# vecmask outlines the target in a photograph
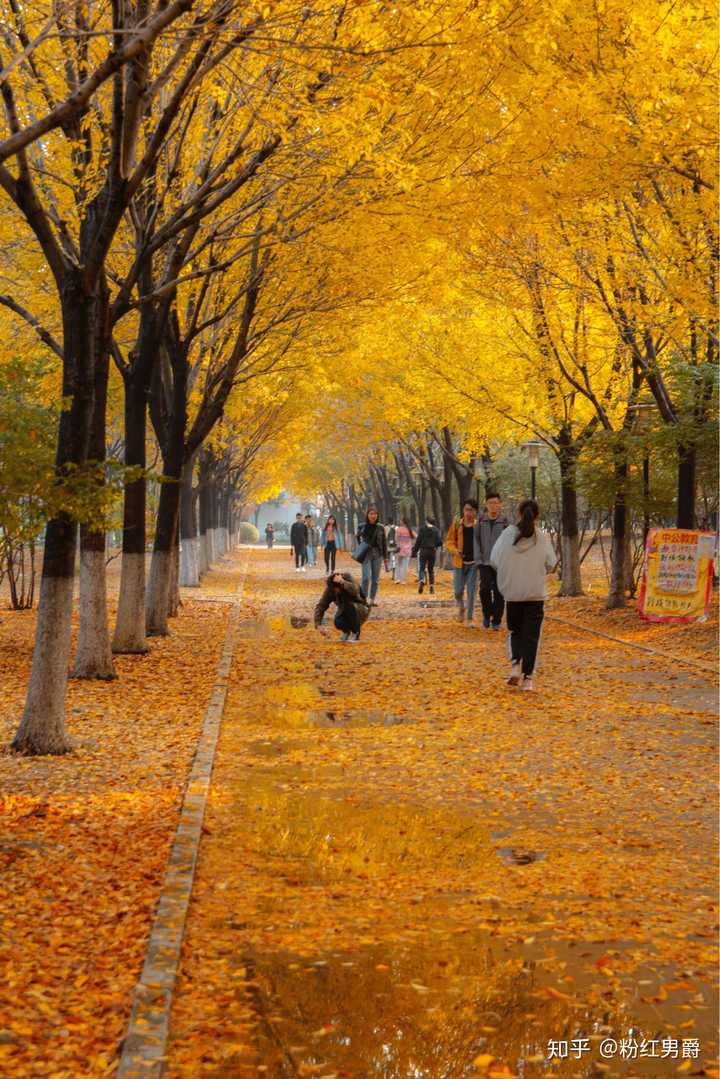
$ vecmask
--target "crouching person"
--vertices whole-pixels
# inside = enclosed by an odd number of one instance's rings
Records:
[[[334,621],[335,628],[342,633],[341,642],[354,643],[359,642],[361,629],[369,615],[370,605],[359,583],[349,573],[334,573],[327,578],[324,592],[315,608],[314,617],[315,627],[325,636],[328,632],[322,624],[324,616],[330,605],[334,603],[337,609]]]

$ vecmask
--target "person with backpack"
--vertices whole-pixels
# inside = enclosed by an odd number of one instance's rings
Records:
[[[297,513],[295,521],[291,528],[290,536],[291,550],[294,552],[296,572],[306,572],[308,532],[302,513]]]
[[[334,515],[330,514],[322,531],[322,535],[321,540],[323,548],[326,573],[331,574],[335,572],[336,559],[337,551],[342,550],[342,545],[341,534]]]
[[[509,525],[501,534],[490,553],[490,563],[496,570],[499,589],[505,599],[507,624],[510,635],[511,672],[507,681],[510,686],[520,686],[524,690],[532,690],[534,673],[547,593],[546,575],[553,569],[556,561],[550,537],[538,527],[539,508],[535,499],[526,499],[519,504],[517,524]]]
[[[395,583],[406,583],[410,562],[413,543],[415,538],[415,534],[407,518],[403,517],[400,524],[395,531],[395,542],[397,546],[397,564],[395,578]]]
[[[461,518],[452,522],[447,535],[447,548],[453,557],[453,584],[458,620],[464,624],[467,609],[467,626],[474,629],[473,617],[479,556],[475,527],[477,519],[478,504],[475,499],[469,498],[464,501]]]
[[[430,593],[434,594],[435,579],[434,574],[437,550],[442,547],[442,536],[433,517],[428,516],[424,525],[419,528],[411,553],[411,557],[418,557],[418,593],[422,594],[424,590],[426,572],[427,573]]]
[[[367,545],[367,549],[362,560],[362,588],[372,606],[377,606],[377,595],[381,564],[385,563],[386,573],[388,570],[388,550],[385,530],[379,520],[379,514],[376,506],[369,506],[365,521],[356,534],[358,545]]]
[[[485,501],[485,511],[479,518],[476,525],[476,534],[479,550],[479,593],[483,616],[483,626],[498,631],[501,625],[504,609],[504,600],[498,584],[496,571],[490,563],[490,555],[495,543],[509,523],[508,519],[502,514],[502,505],[499,493],[488,490]]]
[[[330,605],[335,604],[337,611],[334,620],[335,628],[341,632],[341,643],[359,643],[361,630],[369,615],[371,606],[363,590],[353,576],[347,573],[334,573],[327,577],[325,589],[314,611],[314,625],[323,635],[327,635],[327,631],[322,625],[324,616]]]

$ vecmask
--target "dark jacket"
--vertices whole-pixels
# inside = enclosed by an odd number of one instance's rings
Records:
[[[290,536],[290,540],[292,547],[298,550],[304,549],[307,545],[308,541],[308,531],[306,525],[302,522],[295,521],[291,527]]]
[[[426,523],[419,528],[412,551],[412,557],[416,556],[420,550],[433,551],[442,545],[442,537],[439,529],[435,526]]]
[[[369,616],[370,608],[367,599],[359,583],[349,573],[342,573],[342,585],[335,584],[332,576],[327,578],[325,589],[314,611],[314,623],[316,627],[320,625],[329,606],[334,602],[340,610],[352,603],[356,607],[361,626]]]
[[[499,516],[493,520],[484,513],[476,522],[475,531],[476,545],[480,553],[480,565],[489,565],[491,552],[496,541],[508,525],[508,519],[504,516]]]
[[[379,522],[373,525],[367,522],[359,529],[356,537],[359,542],[367,542],[371,549],[369,556],[378,554],[386,561],[388,557],[387,539],[385,531],[383,527]]]

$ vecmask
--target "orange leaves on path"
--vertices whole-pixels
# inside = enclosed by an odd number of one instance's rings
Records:
[[[504,685],[506,635],[465,630],[446,606],[422,607],[414,588],[381,583],[379,601],[356,647],[342,646],[302,625],[320,592],[321,576],[294,577],[282,552],[253,552],[245,592],[254,614],[241,619],[173,1019],[169,1079],[230,1075],[235,1079],[293,1075],[391,1077],[545,1074],[548,1041],[572,1030],[606,1026],[613,1036],[625,1037],[630,1025],[676,1037],[701,1035],[704,1061],[713,1058],[714,819],[701,778],[711,776],[714,756],[712,685],[701,672],[678,672],[650,658],[549,623],[544,632],[537,694],[514,693]],[[660,1067],[655,1061],[631,1074],[672,1074],[682,1060]],[[554,1076],[577,1076],[577,1060],[555,1061]],[[436,598],[449,596],[443,574]]]
[[[0,756],[0,873],[3,881],[0,891],[0,1075],[20,1079],[74,1079],[112,1075],[129,1013],[131,991],[141,968],[152,914],[163,877],[187,773],[214,678],[226,623],[228,594],[238,585],[236,572],[211,573],[199,599],[185,597],[181,617],[172,621],[172,637],[153,641],[150,656],[117,658],[119,680],[110,684],[71,681],[68,702],[69,730],[77,745],[76,753],[59,759]],[[31,655],[32,615],[3,613],[0,619],[0,661],[3,671],[0,704],[5,745],[9,741],[22,705]]]

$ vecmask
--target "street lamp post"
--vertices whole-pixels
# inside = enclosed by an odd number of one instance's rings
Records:
[[[645,547],[650,526],[650,451],[648,439],[644,437],[643,444],[642,477],[643,491],[643,543]],[[633,414],[633,428],[638,434],[647,435],[652,423],[652,414],[656,406],[654,400],[647,399],[638,401],[632,406]]]
[[[536,474],[540,458],[540,449],[543,443],[538,440],[531,440],[523,444],[523,448],[528,451],[528,457],[531,474],[531,495],[532,499],[536,499]]]

